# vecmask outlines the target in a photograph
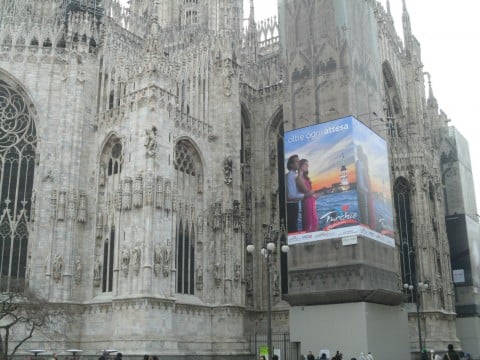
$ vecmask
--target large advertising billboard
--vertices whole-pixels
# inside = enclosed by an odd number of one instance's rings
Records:
[[[387,146],[386,142],[366,126],[351,116],[286,132],[284,137],[286,170],[285,189],[286,197],[288,241],[289,245],[335,238],[350,238],[357,236],[363,236],[394,247],[393,217]]]

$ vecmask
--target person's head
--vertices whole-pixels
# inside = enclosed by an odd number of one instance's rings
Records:
[[[449,351],[453,351],[454,348],[452,344],[448,344],[448,345],[447,347]]]
[[[259,360],[266,360],[265,356],[263,355],[262,354],[259,358]]]
[[[120,352],[119,351],[116,355],[116,359],[120,360],[121,358],[122,360],[122,353]]]
[[[279,360],[279,359],[278,355],[274,355],[276,354],[272,355],[272,360]]]
[[[307,159],[301,159],[300,161],[299,159],[299,164],[298,169],[304,172],[304,173],[308,173],[308,166],[309,164]]]
[[[295,154],[295,155],[290,156],[287,161],[287,168],[289,171],[292,170],[298,170],[299,158],[299,156]]]

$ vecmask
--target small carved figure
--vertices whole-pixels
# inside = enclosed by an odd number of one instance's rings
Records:
[[[225,184],[230,185],[232,184],[233,178],[232,179],[233,171],[233,160],[230,158],[225,158],[224,161],[223,166],[224,176],[224,180]]]
[[[215,284],[218,288],[221,284],[221,278],[220,269],[220,265],[219,263],[215,263],[214,268],[214,276]]]
[[[202,265],[198,265],[196,271],[196,286],[197,290],[202,290],[203,288],[203,270],[201,266]]]
[[[170,245],[170,241],[167,241],[167,244],[164,250],[164,252],[163,257],[164,255],[163,262],[163,275],[164,277],[168,277],[170,269],[171,255]]]
[[[125,276],[127,276],[128,275],[130,259],[130,253],[128,249],[126,248],[125,247],[122,251],[121,258],[121,264],[122,270]]]
[[[241,278],[241,266],[238,260],[236,260],[234,266],[234,275],[233,279],[236,284],[238,284]]]
[[[154,156],[156,151],[157,145],[157,140],[156,138],[157,130],[155,126],[151,126],[153,127],[149,130],[146,130],[146,138],[145,143],[146,151],[148,156]]]
[[[58,283],[61,279],[62,272],[63,268],[63,261],[60,255],[58,254],[57,254],[54,261],[53,266],[53,277],[54,281]]]
[[[163,256],[161,247],[157,244],[154,249],[154,274],[157,276],[161,275],[160,274],[162,264]]]
[[[82,272],[82,265],[80,259],[77,259],[75,262],[75,269],[74,276],[75,282],[78,286],[81,282]]]
[[[99,259],[98,258],[95,262],[94,267],[94,286],[97,287],[100,285],[102,266],[102,265]]]
[[[135,246],[132,251],[133,263],[134,266],[136,267],[140,266],[140,262],[141,252],[140,248],[137,246]]]
[[[238,231],[241,225],[241,218],[240,205],[240,201],[234,199],[233,204],[232,223],[233,229]]]

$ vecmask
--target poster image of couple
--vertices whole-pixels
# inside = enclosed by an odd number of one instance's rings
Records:
[[[352,116],[290,131],[285,133],[285,183],[288,241],[292,244],[300,242],[313,241],[352,235],[362,235],[385,243],[389,245],[393,244],[393,216],[387,150],[385,141],[371,130]]]

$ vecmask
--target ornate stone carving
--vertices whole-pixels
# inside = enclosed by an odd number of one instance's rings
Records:
[[[171,192],[172,190],[171,181],[167,179],[165,182],[165,186],[164,199],[165,197],[164,208],[167,212],[168,211],[171,209],[171,199],[172,195]]]
[[[121,269],[126,277],[128,276],[130,260],[130,252],[127,248],[123,248],[121,254]]]
[[[156,136],[157,134],[157,130],[155,126],[152,126],[152,128],[145,131],[145,137],[146,137],[144,145],[146,149],[146,152],[147,156],[154,156],[156,152],[157,146],[157,141]]]
[[[223,165],[224,179],[224,183],[228,185],[231,185],[233,181],[233,161],[232,159],[227,157],[227,158],[224,159]]]
[[[94,274],[93,281],[94,287],[98,287],[100,286],[102,270],[102,264],[100,260],[98,259],[96,259],[94,265]]]
[[[169,276],[170,268],[171,256],[170,241],[167,241],[167,244],[165,248],[164,247],[163,260],[163,275],[164,277],[168,277]]]
[[[76,219],[76,193],[72,190],[70,191],[69,192],[68,201],[67,214],[67,218],[70,219]]]
[[[241,216],[240,203],[238,200],[234,200],[233,202],[232,221],[232,226],[235,231],[239,230],[241,226]]]
[[[156,180],[156,189],[155,204],[156,208],[162,209],[161,208],[163,207],[164,199],[164,187],[163,178],[162,176],[158,176]]]
[[[216,231],[222,229],[222,225],[223,221],[222,216],[221,202],[217,202],[211,205],[212,227],[214,231]]]
[[[234,264],[233,279],[236,286],[238,285],[241,279],[241,265],[239,261],[237,259]]]
[[[141,250],[139,246],[135,246],[132,250],[132,258],[133,268],[135,275],[138,275],[141,261]]]
[[[153,173],[148,171],[145,175],[144,182],[144,199],[145,205],[151,205],[153,201]]]
[[[85,223],[87,219],[87,196],[85,192],[81,192],[79,195],[79,206],[78,210],[77,221],[81,223]]]
[[[119,188],[115,190],[115,199],[114,197],[115,208],[118,212],[119,211],[122,209],[122,189],[120,186]]]
[[[65,190],[61,190],[58,195],[57,217],[57,221],[58,220],[62,221],[65,220],[65,206],[66,201],[65,196],[66,198],[66,192]]]
[[[135,176],[133,192],[133,205],[136,209],[143,206],[143,185],[142,187],[143,180],[142,175],[138,175],[136,176]]]
[[[203,289],[203,270],[201,265],[198,265],[195,272],[196,275],[195,276],[196,289],[200,291]]]
[[[62,258],[58,253],[55,257],[53,264],[53,270],[52,274],[53,280],[57,283],[59,283],[61,279],[62,275],[63,267],[63,260]]]
[[[123,189],[122,196],[123,194],[122,204],[122,208],[125,210],[130,210],[132,206],[132,178],[130,177],[125,177],[123,181]]]
[[[161,273],[163,258],[163,252],[161,246],[158,244],[156,244],[154,248],[154,272],[155,276],[159,276]]]
[[[76,285],[77,285],[81,284],[82,276],[82,266],[80,258],[75,261],[74,274],[74,280]]]
[[[214,266],[213,272],[215,285],[217,288],[220,287],[220,286],[222,282],[221,271],[221,267],[219,263],[215,263]]]

